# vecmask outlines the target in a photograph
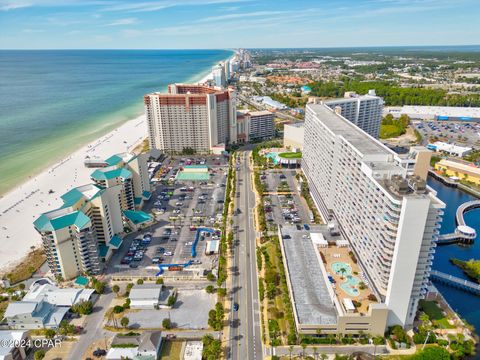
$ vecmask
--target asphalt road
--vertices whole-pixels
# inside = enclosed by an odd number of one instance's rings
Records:
[[[250,152],[242,152],[240,156],[240,162],[237,174],[237,191],[241,197],[236,198],[236,207],[241,210],[235,217],[234,221],[236,246],[234,257],[234,273],[232,289],[233,302],[239,304],[239,310],[232,312],[230,319],[231,329],[229,358],[234,359],[250,359],[254,360],[263,358],[263,352],[260,325],[258,290],[258,280],[257,276],[255,242],[256,235],[253,220],[254,195],[251,185],[251,177],[248,159]]]
[[[106,336],[111,333],[103,329],[103,324],[105,313],[115,295],[109,288],[104,295],[100,295],[94,306],[93,312],[86,317],[86,321],[84,325],[84,330],[78,341],[72,349],[69,355],[69,359],[82,359],[90,344]]]

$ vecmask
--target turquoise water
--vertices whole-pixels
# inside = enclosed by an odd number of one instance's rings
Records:
[[[352,270],[351,266],[347,263],[341,262],[336,262],[331,264],[331,268],[335,273],[344,277],[344,282],[339,287],[344,291],[350,296],[354,297],[359,295],[359,291],[357,287],[361,280],[357,277],[352,275]],[[342,269],[346,269],[342,273]]]
[[[224,50],[50,50],[46,51],[0,51],[0,157],[0,194],[84,144],[108,132],[122,123],[143,113],[143,94],[154,91],[164,91],[169,83],[195,81],[205,75],[215,63],[230,56],[232,51]]]
[[[266,157],[271,159],[274,165],[277,165],[279,162],[278,152],[270,152],[265,155]]]

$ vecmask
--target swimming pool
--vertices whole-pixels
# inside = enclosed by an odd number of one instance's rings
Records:
[[[352,270],[351,266],[347,263],[341,262],[336,262],[331,265],[332,270],[337,274],[344,277],[345,281],[339,287],[350,296],[354,297],[358,296],[360,292],[358,286],[361,282],[358,277],[352,275]]]
[[[266,157],[271,159],[274,165],[277,165],[279,163],[279,159],[278,152],[270,152],[265,155]]]

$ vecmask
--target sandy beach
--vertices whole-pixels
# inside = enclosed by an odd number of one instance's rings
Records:
[[[90,183],[90,175],[93,170],[85,167],[83,162],[86,156],[91,156],[107,157],[113,154],[131,150],[146,137],[146,127],[145,116],[143,115],[125,123],[111,132],[88,144],[42,172],[8,193],[0,199],[0,237],[2,244],[0,251],[0,270],[4,270],[22,258],[29,251],[31,246],[40,246],[41,238],[34,228],[32,223],[41,213],[55,209],[63,203],[60,196],[74,187]],[[50,189],[55,192],[49,194]]]
[[[128,121],[102,137],[86,145],[27,181],[0,198],[0,239],[2,243],[0,250],[0,271],[4,271],[14,265],[30,251],[31,246],[41,246],[41,238],[34,228],[32,223],[41,213],[53,210],[62,205],[61,195],[75,187],[86,184],[91,183],[90,176],[94,169],[84,167],[84,160],[86,156],[96,156],[105,158],[117,153],[133,150],[147,135],[145,114]],[[202,83],[211,78],[211,73],[207,73],[198,83]]]

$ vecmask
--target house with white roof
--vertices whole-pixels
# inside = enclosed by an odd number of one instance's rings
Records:
[[[0,360],[21,360],[26,359],[27,353],[30,349],[28,345],[28,331],[16,331],[4,330],[0,332],[0,343],[3,346],[0,346]],[[25,346],[15,346],[18,344],[23,345],[25,344]]]
[[[133,335],[128,335],[116,334],[112,341],[111,347],[106,356],[106,360],[120,360],[124,359],[147,360],[154,360],[158,359],[162,342],[161,332],[157,331],[158,332],[145,332],[140,335],[135,334]]]

